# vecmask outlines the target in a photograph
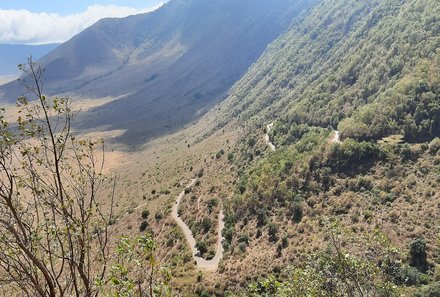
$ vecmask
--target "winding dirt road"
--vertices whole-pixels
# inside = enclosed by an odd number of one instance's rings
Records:
[[[266,143],[272,151],[275,151],[276,149],[275,145],[270,141],[270,139],[269,134],[271,129],[272,129],[274,125],[275,124],[271,123],[267,125],[266,128],[265,141]]]
[[[224,220],[223,210],[220,211],[218,219],[218,235],[216,251],[214,258],[210,260],[206,260],[199,256],[199,252],[196,247],[196,241],[190,229],[180,217],[178,214],[178,209],[182,199],[185,194],[185,189],[176,197],[176,202],[173,206],[172,211],[172,216],[178,225],[182,230],[189,246],[190,246],[191,252],[196,263],[197,268],[202,270],[211,271],[217,271],[219,263],[222,258],[223,254],[222,238],[222,231],[225,225]],[[194,185],[197,179],[192,179],[187,187],[190,187]]]

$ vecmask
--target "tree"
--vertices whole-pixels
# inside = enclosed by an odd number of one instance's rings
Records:
[[[410,257],[410,265],[416,268],[422,272],[426,272],[429,268],[429,265],[427,261],[427,254],[426,250],[427,248],[425,239],[423,237],[419,237],[417,238],[411,242],[410,247],[410,253],[409,251]]]
[[[274,223],[270,223],[268,228],[269,240],[270,242],[274,242],[278,240],[277,236],[278,232],[278,226],[275,224]]]
[[[44,70],[30,58],[27,64],[19,66],[22,71],[24,84],[31,95],[35,97],[33,103],[25,97],[18,98],[19,116],[16,124],[12,125],[6,121],[3,110],[0,116],[0,281],[6,292],[18,293],[22,296],[96,296],[100,293],[98,284],[103,284],[107,272],[108,252],[108,227],[112,216],[114,188],[104,208],[101,192],[101,188],[112,181],[105,179],[101,172],[104,160],[104,143],[76,139],[71,129],[73,115],[69,98],[47,98],[43,93],[43,78]]]

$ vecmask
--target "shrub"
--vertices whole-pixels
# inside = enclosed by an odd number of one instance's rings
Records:
[[[170,238],[171,239],[168,239],[166,243],[167,247],[172,247],[174,244],[174,239]]]
[[[215,251],[211,250],[210,251],[209,250],[205,256],[206,259],[209,260],[213,259],[215,256]]]
[[[244,193],[246,190],[246,185],[242,183],[239,185],[239,190],[240,194],[244,194]]]
[[[344,141],[341,145],[336,146],[332,146],[332,148],[328,155],[327,160],[325,165],[335,170],[340,171],[345,171],[350,170],[370,164],[375,161],[380,157],[380,151],[377,145],[371,142],[361,141],[363,142],[358,142],[354,140],[348,140]]]
[[[238,240],[239,243],[244,243],[249,244],[249,236],[247,234],[243,234],[243,236],[242,234]]]
[[[415,293],[414,297],[439,297],[440,295],[440,282],[435,282],[437,283],[433,283],[426,287],[421,290],[421,292]]]
[[[283,249],[282,244],[278,244],[276,250],[277,254],[276,255],[277,257],[281,257],[282,255],[282,251]]]
[[[289,244],[288,239],[287,235],[286,237],[285,235],[282,239],[282,243],[281,244],[282,248],[287,248]]]
[[[429,152],[433,155],[435,155],[440,149],[440,138],[436,137],[430,142],[429,147]]]
[[[253,147],[256,143],[256,139],[253,137],[248,140],[248,145],[249,147]]]
[[[141,214],[141,216],[143,219],[147,219],[150,213],[149,210],[143,210]]]
[[[417,286],[423,284],[427,282],[426,275],[425,275],[420,272],[415,268],[407,265],[403,265],[403,266],[397,268],[392,274],[395,283],[398,284],[410,286]]]
[[[203,241],[201,241],[196,243],[196,248],[199,252],[202,257],[207,251],[207,246],[205,242]]]
[[[161,213],[156,213],[155,216],[156,221],[160,221],[163,217],[163,214]]]
[[[356,186],[357,190],[361,191],[365,191],[365,190],[369,191],[372,190],[373,186],[373,182],[371,178],[367,177],[365,177],[361,176],[357,178],[356,182]]]
[[[111,217],[109,220],[109,224],[110,226],[115,224],[117,221],[115,217]]]
[[[148,222],[146,221],[142,221],[142,222],[139,227],[140,232],[144,232],[147,228],[148,226]]]
[[[303,208],[301,203],[299,202],[294,202],[292,208],[292,217],[294,221],[294,222],[298,223],[301,222],[303,215]]]
[[[265,208],[261,208],[257,210],[257,226],[259,227],[263,226],[267,224],[267,210]]]
[[[171,193],[170,190],[166,189],[161,189],[160,192],[160,194],[167,195],[169,195]]]
[[[200,293],[200,297],[211,297],[212,295],[207,292],[207,291],[203,291]]]
[[[410,245],[410,265],[416,268],[420,271],[422,272],[426,272],[429,268],[428,262],[427,261],[426,242],[423,237],[419,237],[411,242]]]
[[[256,238],[260,238],[262,234],[262,233],[261,229],[257,229]]]
[[[278,226],[276,224],[272,223],[270,223],[268,227],[269,241],[272,242],[276,242],[278,238],[277,239],[278,230]]]
[[[222,232],[222,234],[225,239],[228,243],[231,243],[232,242],[233,234],[233,228],[225,228]]]
[[[208,217],[204,217],[201,222],[201,226],[204,233],[206,233],[212,228],[213,224],[210,218]]]
[[[211,213],[214,207],[215,207],[219,204],[218,203],[217,199],[213,198],[214,199],[210,199],[207,203],[207,205],[209,213]]]
[[[244,242],[240,242],[238,246],[239,250],[244,253],[246,250],[247,244]]]

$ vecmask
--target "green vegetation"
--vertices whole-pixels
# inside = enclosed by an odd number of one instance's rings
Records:
[[[111,265],[109,273],[109,279],[100,284],[102,293],[106,296],[156,296],[161,297],[170,296],[171,289],[169,285],[171,278],[171,274],[169,270],[161,266],[154,254],[156,247],[151,235],[147,234],[136,237],[122,237],[117,242],[114,254],[115,264]]]
[[[343,221],[361,236],[366,228],[381,228],[380,220],[385,220],[394,227],[402,223],[412,229],[419,223],[418,218],[413,221],[404,218],[399,205],[403,205],[416,215],[413,206],[435,199],[432,191],[438,188],[436,176],[439,172],[439,163],[434,163],[438,153],[438,138],[433,139],[430,143],[410,144],[404,142],[401,136],[393,136],[379,142],[347,139],[340,143],[331,143],[329,129],[313,128],[292,144],[283,141],[288,135],[278,134],[278,138],[285,146],[267,156],[248,162],[246,156],[251,149],[245,143],[239,159],[247,168],[236,187],[236,194],[228,200],[225,235],[227,251],[233,252],[236,245],[240,251],[252,246],[262,234],[260,228],[267,230],[269,242],[276,245],[274,256],[284,258],[284,250],[289,248],[289,235],[283,225],[296,226],[305,218],[308,224],[322,225],[322,218],[328,215]],[[253,293],[257,296],[291,296],[285,292],[299,291],[298,296],[303,296],[307,279],[316,275],[317,291],[310,296],[328,296],[329,292],[322,288],[324,282],[329,281],[331,274],[341,269],[340,265],[352,265],[352,273],[365,270],[369,274],[360,276],[362,290],[371,294],[384,294],[388,296],[399,296],[400,287],[413,286],[424,292],[436,290],[435,278],[431,276],[439,262],[438,250],[429,249],[425,238],[418,237],[408,243],[408,257],[399,251],[398,261],[377,266],[381,262],[389,260],[374,256],[359,256],[360,249],[354,247],[345,253],[354,254],[345,264],[337,263],[337,258],[323,250],[318,253],[307,254],[311,262],[307,262],[292,270],[280,281],[278,273],[255,285]],[[424,223],[424,232],[430,232],[429,243],[435,244],[435,230],[428,223]],[[243,229],[246,225],[259,227],[255,236],[248,237],[246,243],[243,239],[249,229]],[[422,221],[434,223],[428,214]],[[426,193],[426,198],[417,194],[423,189]],[[269,291],[275,286],[280,286],[279,291]],[[328,268],[329,274],[325,274],[322,264]],[[413,176],[412,172],[420,172],[420,177]],[[438,206],[438,200],[434,200],[433,209]],[[404,237],[404,228],[397,233]],[[337,276],[335,281],[346,283]],[[388,212],[388,216],[383,217],[382,211]],[[302,263],[306,254],[301,254]],[[294,236],[303,236],[295,232]],[[364,296],[359,293],[352,296]],[[403,214],[408,217],[407,210]]]
[[[438,16],[440,12],[440,4],[436,0],[420,1],[377,0],[365,1],[338,0],[334,1],[322,1],[287,33],[274,42],[260,59],[235,86],[222,116],[224,123],[237,116],[258,125],[268,118],[275,118],[281,122],[273,133],[276,145],[293,142],[314,127],[336,127],[341,123],[340,129],[344,137],[351,137],[363,140],[376,139],[392,134],[404,134],[407,140],[428,139],[439,135],[439,55],[438,50],[440,41]],[[276,138],[280,132],[289,136],[283,142]],[[255,143],[251,138],[249,144]]]
[[[423,238],[420,237],[411,242],[410,251],[410,265],[418,269],[419,271],[424,272],[428,271],[429,267],[429,265],[427,261],[426,242]]]
[[[353,293],[360,288],[368,295],[394,296],[407,286],[417,287],[412,291],[435,292],[435,279],[429,277],[440,257],[430,248],[434,243],[433,218],[421,213],[425,211],[432,212],[439,202],[434,193],[438,191],[440,114],[440,43],[439,28],[440,3],[436,1],[409,1],[385,0],[359,1],[339,0],[320,2],[288,32],[272,44],[261,58],[235,86],[221,116],[226,121],[237,116],[246,128],[247,137],[241,140],[234,159],[239,170],[235,194],[226,202],[226,249],[234,258],[235,248],[243,249],[242,236],[257,227],[254,237],[250,235],[247,251],[263,236],[268,236],[267,248],[273,250],[274,259],[290,257],[294,249],[287,239],[298,237],[315,242],[319,241],[323,216],[335,217],[360,234],[385,227],[392,229],[403,223],[408,229],[398,227],[395,236],[407,243],[413,241],[408,258],[399,255],[402,264],[388,268],[376,266],[379,258],[369,258],[358,254],[357,248],[346,252],[356,254],[346,260],[351,263],[339,264],[334,254],[305,252],[304,241],[300,242],[302,252],[295,253],[301,265],[280,279],[278,274],[255,286],[254,296],[292,296],[285,292],[297,291],[298,296],[317,296],[344,295],[335,284],[335,292],[323,291],[324,283],[332,278],[323,267],[332,273],[341,269],[340,265],[353,265],[351,275],[365,269],[368,275],[359,275],[358,283],[340,278],[336,282],[352,282]],[[275,120],[269,135],[277,150],[267,155],[268,148],[257,140],[266,132],[267,118]],[[330,143],[332,130],[340,130],[341,143]],[[307,291],[308,280],[317,284],[314,292]],[[279,285],[285,295],[268,290]],[[417,238],[423,230],[426,242]],[[313,257],[305,263],[305,256]],[[428,202],[430,206],[420,207]]]
[[[329,233],[329,242],[327,250],[310,256],[301,268],[297,267],[286,269],[278,276],[270,275],[249,286],[248,296],[274,296],[279,297],[296,296],[300,297],[309,296],[400,296],[397,286],[392,282],[392,276],[386,273],[389,268],[400,263],[400,256],[396,249],[390,246],[386,238],[379,234],[375,234],[372,243],[363,242],[365,249],[362,255],[354,255],[344,249],[342,240],[350,240],[342,236],[339,229],[332,229]],[[379,266],[369,258],[373,255],[382,261],[383,265]],[[351,239],[349,244],[361,244]]]
[[[429,140],[440,135],[440,99],[439,95],[440,85],[440,52],[438,52],[432,59],[419,61],[416,67],[407,75],[403,77],[397,82],[395,86],[380,94],[374,102],[361,108],[353,114],[353,116],[345,120],[340,124],[340,128],[344,136],[359,139],[378,139],[395,134],[403,134],[406,140],[411,142]]]

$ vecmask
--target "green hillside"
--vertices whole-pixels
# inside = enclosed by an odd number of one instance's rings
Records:
[[[226,252],[225,277],[231,280],[231,286],[244,286],[232,276],[238,273],[250,281],[246,296],[410,296],[438,296],[440,258],[439,233],[440,198],[439,193],[440,159],[440,5],[439,1],[374,1],[333,0],[323,1],[306,14],[285,34],[271,44],[259,60],[233,88],[230,96],[219,108],[218,129],[236,117],[245,134],[236,149],[237,183],[235,192],[226,202],[225,248]],[[267,124],[273,122],[274,126],[268,135],[277,148],[273,153],[262,140]],[[331,130],[338,130],[341,136],[340,141]]]
[[[287,123],[326,127],[330,125],[336,128],[342,122],[343,136],[367,139],[372,138],[376,139],[386,135],[401,132],[411,139],[419,137],[429,138],[440,134],[438,100],[438,68],[428,66],[438,62],[438,51],[440,44],[440,3],[436,1],[354,1],[324,1],[286,34],[273,43],[262,57],[235,87],[227,105],[228,115],[252,118],[257,124],[264,118],[281,119]],[[410,97],[425,106],[423,111],[416,111],[409,104]],[[382,110],[382,105],[399,105],[399,110]],[[411,131],[403,125],[404,118],[408,125],[412,125]],[[375,119],[367,116],[380,110]],[[358,125],[351,125],[354,120]],[[369,106],[359,111],[365,105]],[[371,126],[365,130],[365,125]],[[391,119],[399,123],[392,123]]]

